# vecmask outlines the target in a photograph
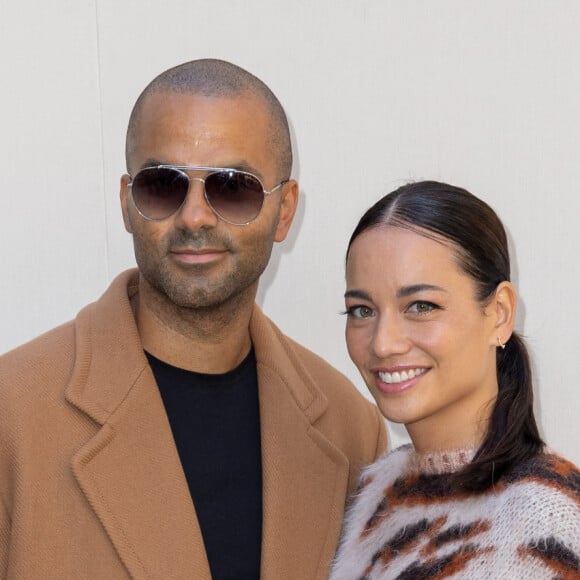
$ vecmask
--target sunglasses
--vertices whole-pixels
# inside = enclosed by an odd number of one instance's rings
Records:
[[[212,210],[219,218],[233,225],[247,225],[257,218],[262,208],[265,196],[270,194],[282,187],[289,180],[284,180],[270,190],[265,190],[259,178],[248,172],[230,168],[195,166],[158,165],[143,168],[132,178],[129,184],[133,201],[139,213],[146,219],[156,221],[164,220],[177,212],[182,206],[187,198],[191,181],[203,182],[205,199]],[[196,171],[207,172],[205,178],[191,177],[184,171]]]

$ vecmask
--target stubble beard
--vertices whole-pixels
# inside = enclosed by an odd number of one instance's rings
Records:
[[[235,262],[226,272],[211,272],[217,266],[201,264],[179,268],[168,258],[170,249],[187,247],[197,249],[207,246],[223,249],[238,257],[231,240],[217,237],[213,232],[203,231],[197,232],[174,232],[165,245],[166,251],[152,258],[145,245],[135,238],[135,253],[140,272],[149,287],[153,289],[155,296],[152,297],[158,308],[179,310],[186,314],[207,314],[222,310],[237,310],[246,300],[253,302],[259,278],[268,264],[274,240],[265,241],[243,260]]]

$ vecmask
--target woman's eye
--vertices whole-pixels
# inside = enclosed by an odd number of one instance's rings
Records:
[[[354,306],[347,308],[346,312],[347,316],[360,319],[368,318],[374,316],[374,311],[370,307],[362,305]]]
[[[424,301],[417,301],[412,303],[408,309],[409,312],[417,314],[426,314],[438,308],[438,306],[430,302]]]

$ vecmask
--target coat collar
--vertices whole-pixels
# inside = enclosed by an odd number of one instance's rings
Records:
[[[160,394],[142,348],[130,301],[137,290],[137,275],[133,271],[120,274],[100,300],[81,311],[76,320],[76,353],[74,370],[66,392],[67,401],[94,419],[100,428],[77,453],[72,464],[74,475],[132,578],[197,578],[211,580],[202,537]]]
[[[66,393],[67,400],[94,420],[100,427],[97,432],[73,458],[73,471],[81,488],[133,578],[182,578],[211,579],[201,532],[159,392],[142,349],[129,298],[138,290],[136,270],[120,274],[99,301],[80,312],[76,321],[76,355],[74,371]],[[250,329],[257,360],[262,438],[263,508],[262,579],[325,578],[339,533],[348,476],[348,461],[314,425],[329,403],[301,362],[295,346],[256,307],[251,320]]]
[[[327,398],[314,382],[300,358],[298,346],[282,334],[272,322],[256,306],[251,320],[250,328],[258,365],[262,443],[263,494],[263,527],[262,578],[279,580],[301,578],[316,579],[327,578],[329,564],[338,540],[346,496],[349,467],[346,457],[316,428],[315,423],[326,411],[328,404]]]

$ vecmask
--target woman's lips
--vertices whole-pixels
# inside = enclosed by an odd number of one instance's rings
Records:
[[[429,367],[408,367],[385,370],[378,370],[374,371],[378,388],[385,393],[395,393],[403,391],[414,385],[425,373],[429,371]]]

